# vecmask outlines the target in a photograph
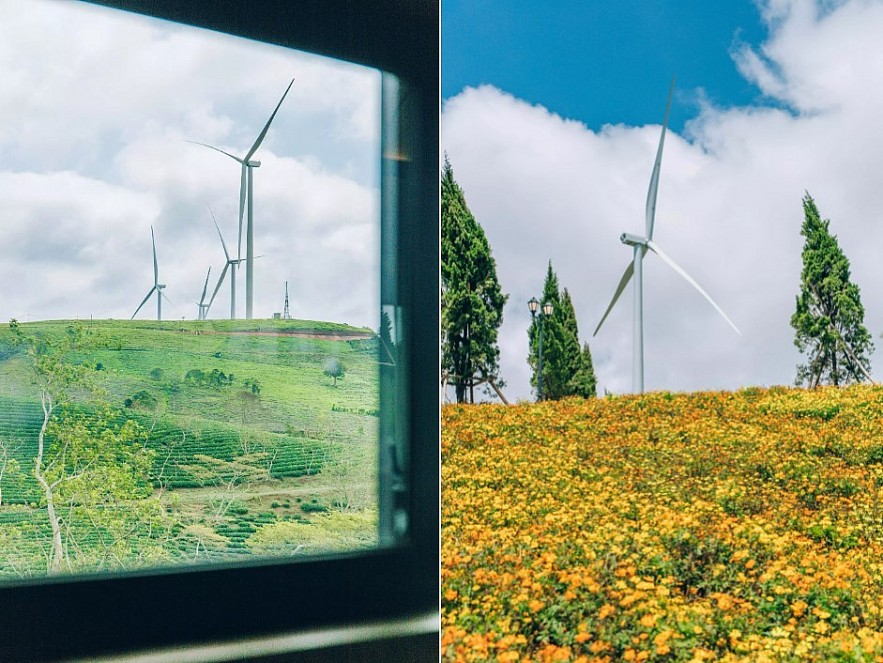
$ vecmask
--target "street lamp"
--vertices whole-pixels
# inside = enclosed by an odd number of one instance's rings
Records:
[[[547,301],[542,304],[542,310],[539,317],[539,335],[538,360],[537,401],[543,400],[542,392],[543,360],[543,330],[545,318],[552,315],[554,308],[551,302]],[[539,303],[537,299],[533,297],[527,303],[533,319],[535,319],[539,307]]]

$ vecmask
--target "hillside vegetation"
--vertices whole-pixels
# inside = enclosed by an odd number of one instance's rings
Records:
[[[523,661],[880,660],[883,644],[883,388],[856,386],[845,389],[747,389],[734,393],[653,394],[513,406],[445,406],[442,421],[442,595],[444,660]]]
[[[370,545],[376,540],[376,506],[375,485],[378,411],[377,348],[373,331],[330,323],[294,320],[250,321],[57,321],[20,324],[23,333],[38,343],[78,332],[85,340],[65,355],[67,364],[87,368],[92,385],[111,409],[110,424],[119,428],[127,421],[138,422],[150,467],[148,479],[164,513],[141,517],[126,538],[144,540],[143,549],[132,543],[123,555],[106,552],[112,543],[107,527],[82,518],[83,503],[65,505],[70,539],[68,570],[229,558],[254,552],[281,554]],[[15,345],[8,324],[0,328],[0,576],[46,573],[45,551],[50,534],[43,493],[32,471],[43,413],[31,361],[23,347]],[[85,392],[68,406],[68,416],[97,417],[93,400]],[[330,356],[346,366],[345,376],[334,383],[322,369]],[[119,508],[141,508],[132,495],[132,503]]]

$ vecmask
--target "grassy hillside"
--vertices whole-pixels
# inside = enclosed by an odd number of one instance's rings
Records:
[[[748,389],[733,393],[657,394],[516,406],[445,406],[442,424],[442,541],[443,650],[445,660],[486,661],[553,660],[675,660],[880,660],[883,643],[883,388],[854,387],[846,389]]]
[[[89,364],[94,385],[115,410],[117,424],[133,418],[148,432],[146,445],[154,452],[151,480],[175,520],[175,532],[167,537],[171,550],[192,550],[195,536],[197,554],[251,552],[247,541],[265,525],[312,522],[340,509],[368,509],[353,537],[363,544],[375,537],[371,526],[378,427],[378,393],[376,340],[371,330],[330,323],[295,320],[244,321],[56,321],[21,324],[24,334],[46,340],[64,335],[76,323],[86,337],[81,349],[71,351],[66,358],[70,364]],[[47,536],[40,491],[31,471],[42,417],[39,390],[24,349],[14,346],[8,325],[0,325],[0,444],[8,457],[15,458],[21,471],[4,473],[1,481],[0,540],[4,537],[3,524],[30,523],[36,551],[41,538]],[[324,372],[325,363],[332,357],[342,361],[347,373],[335,384]],[[350,500],[352,490],[342,486],[349,479],[361,489],[360,500]],[[93,402],[84,396],[73,407],[88,414]]]

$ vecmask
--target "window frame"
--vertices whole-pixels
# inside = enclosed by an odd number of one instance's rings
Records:
[[[396,76],[402,93],[398,105],[396,138],[404,151],[382,155],[381,205],[398,211],[394,237],[396,302],[401,311],[406,406],[401,419],[407,445],[406,494],[410,523],[407,541],[393,547],[294,561],[257,559],[249,565],[229,564],[81,577],[43,578],[0,586],[0,660],[63,660],[122,656],[133,652],[182,651],[224,643],[265,641],[322,629],[340,629],[368,623],[387,623],[439,614],[439,403],[437,399],[439,298],[438,182],[439,154],[439,0],[86,0],[94,3],[367,65]]]

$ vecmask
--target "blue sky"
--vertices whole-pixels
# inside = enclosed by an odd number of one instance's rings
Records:
[[[767,31],[752,0],[732,0],[710,3],[706,0],[569,0],[551,3],[534,0],[444,0],[442,11],[442,94],[445,99],[460,93],[464,87],[490,83],[524,100],[539,103],[555,113],[581,121],[596,130],[606,123],[642,124],[661,121],[665,97],[671,77],[676,76],[679,93],[674,102],[669,125],[678,132],[697,111],[695,93],[699,88],[717,105],[738,105],[766,103],[757,87],[738,74],[729,52],[740,43],[759,44]]]
[[[883,0],[728,0],[724,2],[657,0],[526,2],[445,0],[442,9],[442,144],[471,210],[489,237],[503,291],[509,295],[499,336],[501,373],[509,400],[532,399],[527,354],[528,300],[540,293],[548,261],[572,296],[582,341],[590,342],[600,393],[632,391],[632,288],[628,287],[596,336],[592,335],[632,254],[619,240],[621,233],[643,233],[645,203],[670,80],[675,74],[677,83],[659,183],[654,242],[710,294],[741,331],[741,336],[674,270],[650,253],[644,261],[644,344],[646,389],[679,391],[793,384],[800,356],[790,324],[800,281],[804,193],[811,193],[849,260],[866,309],[865,324],[879,347],[870,358],[873,375],[883,364],[883,262],[878,259],[883,240],[883,188],[879,183],[883,137]]]

